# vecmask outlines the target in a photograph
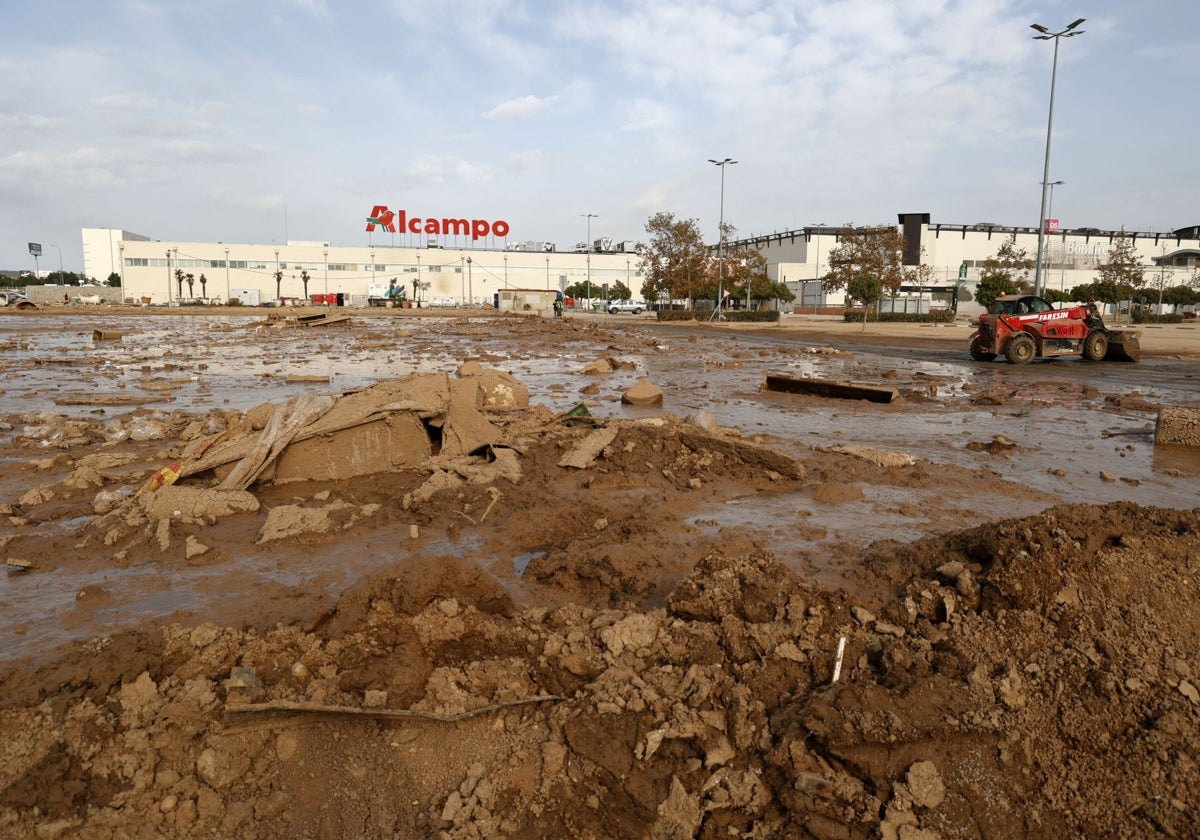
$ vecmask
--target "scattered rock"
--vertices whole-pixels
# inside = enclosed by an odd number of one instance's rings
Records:
[[[621,401],[627,405],[650,407],[661,406],[663,402],[663,392],[644,378],[640,378],[636,384],[623,393]]]

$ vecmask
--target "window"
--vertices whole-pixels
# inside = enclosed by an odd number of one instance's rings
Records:
[[[357,264],[330,264],[326,267],[332,271],[357,271]]]

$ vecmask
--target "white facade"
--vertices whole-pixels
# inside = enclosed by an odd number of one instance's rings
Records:
[[[635,298],[643,298],[640,262],[636,252],[598,253],[545,251],[542,243],[514,243],[488,248],[459,248],[374,245],[345,247],[310,241],[273,245],[234,243],[161,242],[120,229],[83,229],[84,274],[102,282],[114,271],[120,274],[125,298],[157,305],[202,299],[221,303],[237,296],[245,304],[329,296],[331,304],[339,294],[346,305],[367,303],[369,288],[396,282],[405,287],[408,299],[428,305],[492,305],[501,289],[560,290],[591,277],[594,298],[603,298],[603,286],[623,282]],[[982,264],[1013,234],[1032,259],[1037,250],[1037,229],[984,224],[960,225],[931,223],[928,213],[899,214],[898,228],[906,237],[912,251],[910,262],[932,266],[934,285],[953,286],[961,280],[973,291]],[[836,226],[815,226],[740,241],[763,252],[771,279],[788,283],[796,295],[795,307],[842,306],[844,293],[823,291],[819,278],[828,271],[828,256],[838,243]],[[1045,234],[1043,287],[1063,291],[1094,280],[1121,232],[1079,228]],[[1166,287],[1189,282],[1200,267],[1200,225],[1173,232],[1126,232],[1147,270],[1147,286]],[[192,286],[178,281],[176,271],[192,275]],[[276,285],[275,272],[282,272],[282,282]]]
[[[1037,254],[1037,229],[984,224],[963,225],[931,224],[928,214],[900,214],[898,227],[920,259],[914,261],[933,267],[933,284],[953,287],[961,278],[972,292],[977,284],[983,261],[995,255],[1000,245],[1015,233],[1017,247],[1025,249],[1031,259]],[[818,279],[829,270],[828,255],[838,245],[837,227],[816,226],[798,230],[743,240],[739,243],[759,249],[767,259],[768,271],[774,280],[785,280],[796,295],[795,307],[839,306],[845,303],[844,292],[824,292]],[[1044,234],[1043,288],[1065,291],[1097,279],[1099,265],[1105,262],[1121,232],[1079,228]],[[1153,287],[1187,284],[1200,268],[1200,226],[1173,232],[1126,232],[1145,268],[1147,285]]]
[[[343,247],[319,242],[290,242],[285,245],[153,241],[137,235],[103,229],[84,229],[85,274],[104,280],[114,265],[121,275],[125,299],[159,305],[203,299],[222,303],[254,289],[262,302],[342,295],[343,304],[366,304],[370,287],[389,284],[393,280],[405,287],[408,299],[427,305],[493,305],[497,293],[505,289],[536,289],[561,290],[574,283],[590,281],[595,288],[593,297],[601,299],[603,286],[623,282],[636,297],[640,293],[642,282],[637,254],[530,252],[478,248],[466,249],[399,247],[384,245]],[[115,260],[108,263],[108,237],[122,235],[112,241]],[[190,287],[185,278],[181,287],[175,271],[193,275]],[[283,273],[277,288],[276,272]]]

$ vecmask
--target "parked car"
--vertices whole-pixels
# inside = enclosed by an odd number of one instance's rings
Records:
[[[636,315],[640,314],[647,309],[647,304],[643,301],[629,300],[631,301],[615,301],[609,302],[607,310],[610,314],[629,313]]]

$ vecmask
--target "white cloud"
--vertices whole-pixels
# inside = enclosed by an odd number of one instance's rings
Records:
[[[638,98],[633,101],[630,107],[627,120],[620,128],[624,131],[656,131],[671,128],[675,122],[673,112],[670,107],[659,101],[643,98]]]
[[[522,119],[527,118],[552,106],[557,100],[558,96],[541,97],[527,95],[502,102],[483,114],[484,118],[497,120],[510,119]]]
[[[328,19],[332,17],[331,13],[325,0],[292,0],[299,8],[317,17]]]

